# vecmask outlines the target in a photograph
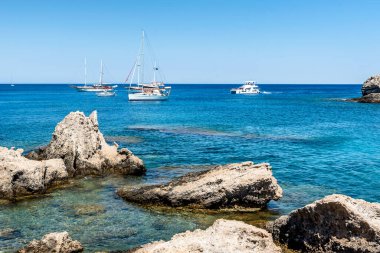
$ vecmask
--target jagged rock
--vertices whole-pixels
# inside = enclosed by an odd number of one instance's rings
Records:
[[[347,99],[347,101],[357,102],[362,103],[380,103],[380,75],[374,75],[376,76],[372,76],[366,80],[363,84],[361,89],[362,95],[362,97],[350,99]]]
[[[72,240],[67,232],[58,232],[52,233],[46,235],[40,240],[34,240],[29,243],[26,247],[19,250],[18,253],[50,253],[54,252],[59,253],[73,253],[82,252],[83,248],[80,242]]]
[[[380,75],[374,75],[376,76],[372,76],[366,80],[363,84],[361,89],[363,97],[369,94],[376,93],[380,93]]]
[[[174,235],[170,241],[159,241],[144,245],[140,248],[131,252],[138,253],[175,253],[179,252],[184,253],[202,252],[215,253],[220,252],[229,253],[233,253],[237,252],[242,253],[280,253],[281,249],[275,245],[269,233],[264,230],[244,223],[240,221],[236,221],[219,219],[210,227],[205,230],[196,230],[191,232],[189,231],[175,235]]]
[[[122,188],[117,191],[118,195],[128,201],[146,204],[168,205],[174,207],[185,206],[193,208],[204,208],[215,209],[220,208],[257,207],[262,208],[271,200],[277,200],[282,197],[282,188],[277,184],[277,180],[273,177],[270,165],[266,163],[256,164],[252,162],[245,162],[215,167],[209,170],[189,174],[162,185],[145,186],[138,188]]]
[[[51,140],[47,147],[41,149],[35,152],[31,152],[27,157],[39,160],[55,158],[62,158],[64,161],[70,176],[103,175],[112,173],[127,174],[134,174],[136,175],[145,173],[145,168],[142,160],[135,156],[129,150],[124,148],[119,151],[117,144],[111,146],[107,144],[102,134],[99,130],[96,110],[88,118],[81,112],[72,112],[63,119],[56,127]]]
[[[329,252],[376,253],[380,252],[380,204],[376,203],[370,203],[363,200],[354,199],[344,195],[333,194],[304,207],[291,212],[289,215],[278,218],[268,229],[273,233],[273,238],[283,244],[287,244],[289,248],[299,250],[303,252]]]
[[[68,174],[62,159],[55,159],[39,161],[30,160],[22,156],[23,149],[16,150],[0,147],[0,199],[14,200],[18,197],[29,195],[45,193],[48,188],[56,184],[58,184],[68,179]]]

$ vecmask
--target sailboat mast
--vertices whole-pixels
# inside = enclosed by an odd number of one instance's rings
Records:
[[[140,84],[144,82],[144,41],[145,33],[143,30],[142,32],[141,42],[140,51],[138,65],[138,84]]]
[[[103,63],[101,59],[101,63],[100,78],[99,83],[102,84],[103,84]]]
[[[86,87],[87,83],[87,60],[85,56],[84,63],[85,67],[84,76],[85,74],[84,79],[84,83]]]
[[[158,70],[157,65],[157,64],[155,61],[153,72],[153,82],[156,83],[156,71]]]

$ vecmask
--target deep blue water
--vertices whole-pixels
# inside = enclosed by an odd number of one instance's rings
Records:
[[[380,156],[378,151],[380,147],[380,105],[343,102],[342,98],[360,97],[360,85],[259,85],[267,94],[247,96],[229,95],[229,89],[238,85],[174,85],[169,102],[128,102],[125,89],[119,88],[116,97],[100,98],[91,93],[79,93],[65,85],[0,85],[0,146],[23,148],[29,150],[48,143],[55,126],[69,112],[79,110],[88,114],[97,109],[101,131],[109,141],[115,141],[131,150],[145,161],[148,171],[146,176],[138,178],[128,177],[88,178],[75,182],[75,186],[55,192],[48,197],[0,207],[0,227],[12,229],[11,235],[0,236],[0,249],[13,250],[34,238],[38,238],[48,232],[66,230],[83,243],[88,251],[128,249],[153,240],[168,239],[175,233],[208,225],[217,217],[232,217],[229,213],[216,215],[150,210],[129,204],[116,197],[114,191],[120,185],[164,182],[208,164],[221,164],[251,160],[257,163],[268,162],[272,165],[274,174],[285,191],[281,201],[270,203],[268,211],[238,217],[251,223],[274,218],[329,194],[340,193],[371,201],[380,202]],[[75,213],[76,207],[82,204],[100,204],[106,211],[94,216],[83,216]]]

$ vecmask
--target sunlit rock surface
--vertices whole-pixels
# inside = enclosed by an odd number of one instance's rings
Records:
[[[282,197],[282,190],[273,176],[270,165],[266,163],[256,164],[252,162],[244,162],[221,166],[217,166],[209,170],[187,174],[166,184],[149,186],[145,186],[137,188],[130,188],[126,187],[118,190],[117,194],[126,200],[143,204],[148,204],[165,205],[175,207],[187,206],[193,208],[206,208],[210,209],[246,207],[251,208],[258,208],[265,207],[270,200],[277,200]]]
[[[99,175],[104,175],[112,173],[140,175],[146,171],[142,160],[135,156],[129,150],[125,148],[118,150],[118,145],[108,145],[99,129],[96,110],[88,118],[81,112],[72,112],[63,119],[56,127],[51,140],[47,147],[41,149],[35,152],[31,152],[28,157],[39,160],[55,158],[59,158],[63,159],[70,176]]]
[[[0,147],[0,198],[3,199],[14,200],[18,197],[37,194],[45,193],[49,187],[67,180],[68,178],[68,174],[62,159],[52,159],[40,161],[31,160],[24,157],[22,155],[23,150],[19,149],[17,150]]]
[[[140,248],[131,252],[140,253],[176,253],[180,252],[185,253],[202,252],[215,253],[219,252],[230,253],[280,253],[281,249],[273,243],[271,235],[266,231],[239,221],[219,219],[210,227],[205,230],[201,230],[189,231],[174,235],[170,241],[159,241],[144,245]]]
[[[290,213],[289,215],[278,218],[269,228],[273,235],[274,239],[284,244],[287,244],[289,248],[299,250],[303,252],[331,252],[376,253],[380,252],[380,204],[376,203],[370,203],[363,200],[350,198],[348,196],[335,194],[331,195]]]
[[[71,239],[71,238],[67,232],[58,232],[52,233],[46,235],[40,240],[34,240],[30,242],[27,246],[19,250],[18,253],[73,253],[82,252],[83,248],[80,242]]]

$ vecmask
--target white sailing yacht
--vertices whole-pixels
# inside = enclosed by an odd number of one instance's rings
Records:
[[[156,80],[156,74],[159,69],[156,63],[154,64],[153,69],[153,81],[149,83],[144,83],[144,47],[145,33],[146,32],[142,31],[141,45],[137,59],[133,67],[132,77],[130,81],[128,97],[129,101],[161,101],[166,100],[170,97],[171,87],[167,86],[162,82]],[[137,72],[137,85],[132,85],[136,70]]]
[[[87,85],[87,62],[85,57],[85,81],[84,85],[72,86],[74,88],[78,91],[85,92],[92,92],[111,91],[118,86],[116,85],[113,86],[103,83],[103,77],[104,73],[103,68],[103,62],[101,59],[100,76],[99,83],[98,83],[91,85]]]

